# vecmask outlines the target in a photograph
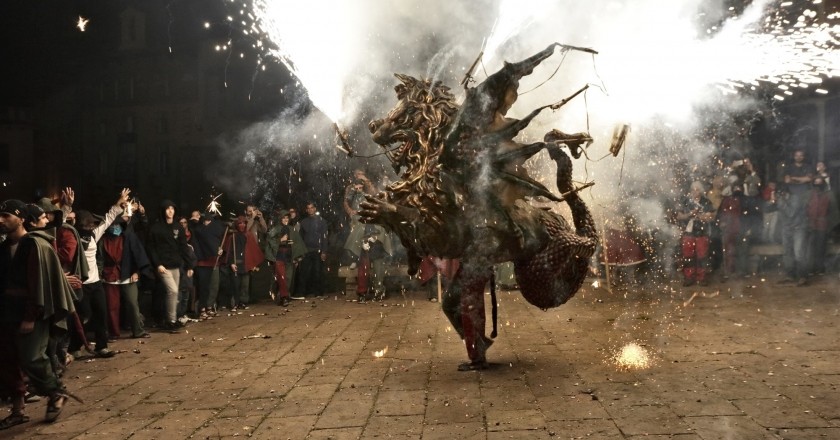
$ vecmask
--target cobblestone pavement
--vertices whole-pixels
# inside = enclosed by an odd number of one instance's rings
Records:
[[[436,304],[426,301],[420,293],[392,296],[383,303],[356,304],[339,295],[312,302],[296,301],[287,310],[269,303],[258,304],[241,313],[192,324],[181,334],[156,333],[150,340],[119,340],[112,347],[124,352],[112,359],[73,362],[65,381],[86,403],[70,402],[56,423],[43,424],[44,402],[27,406],[33,421],[0,433],[0,438],[69,439],[213,439],[249,436],[260,439],[345,439],[368,438],[421,439],[543,439],[566,438],[791,439],[840,438],[840,363],[838,317],[840,290],[836,274],[805,287],[782,287],[758,278],[707,287],[643,287],[611,292],[587,284],[568,304],[545,312],[526,304],[517,291],[499,293],[499,336],[489,353],[492,368],[481,372],[457,372],[456,365],[465,360],[465,349]],[[650,355],[651,365],[643,369],[620,369],[613,358],[621,347],[636,341]]]

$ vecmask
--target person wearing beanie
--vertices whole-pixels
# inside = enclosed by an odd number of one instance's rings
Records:
[[[74,305],[78,308],[79,301],[82,296],[82,282],[88,278],[88,265],[80,244],[81,238],[77,230],[67,222],[63,222],[64,211],[56,205],[48,198],[42,198],[34,205],[43,210],[48,223],[45,232],[55,238],[54,245],[63,269],[68,276],[75,278],[70,282],[74,289]],[[49,351],[53,367],[57,372],[62,372],[67,363],[73,359],[69,355],[69,347],[70,335],[62,335],[58,337],[51,335]],[[78,314],[74,312],[68,318],[68,327],[71,333],[86,346],[88,345],[85,334],[84,328]],[[66,188],[65,193],[73,194],[72,188]]]
[[[175,219],[176,210],[174,202],[165,199],[161,204],[160,219],[150,227],[147,238],[147,253],[157,277],[162,284],[166,292],[165,305],[165,319],[164,328],[171,333],[177,333],[180,326],[177,320],[177,312],[180,276],[180,270],[185,267],[188,278],[193,276],[193,264],[190,250],[186,238],[185,230]]]
[[[12,413],[0,422],[1,430],[30,420],[23,412],[25,390],[21,370],[29,377],[29,384],[38,395],[48,396],[45,420],[50,423],[58,417],[71,394],[67,392],[52,367],[46,351],[50,333],[67,332],[66,318],[73,310],[73,290],[63,272],[60,262],[52,244],[54,238],[41,230],[27,231],[24,225],[28,220],[30,225],[44,223],[45,217],[41,208],[33,209],[18,200],[8,200],[0,204],[0,232],[8,237],[0,246],[0,344],[0,352],[3,360],[0,364],[0,394],[12,400]]]

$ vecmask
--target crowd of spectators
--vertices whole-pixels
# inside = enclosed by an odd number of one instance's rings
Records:
[[[769,174],[774,173],[776,180],[763,179],[749,158],[743,157],[726,162],[710,172],[689,174],[681,177],[688,187],[679,191],[679,197],[659,201],[663,209],[665,227],[659,224],[653,226],[637,219],[627,202],[621,204],[625,207],[618,215],[626,217],[619,227],[607,228],[604,245],[608,252],[602,252],[600,261],[615,269],[621,268],[622,261],[631,261],[639,270],[668,278],[676,271],[685,285],[706,285],[712,282],[726,282],[734,278],[748,278],[757,274],[759,257],[780,256],[778,261],[782,271],[781,284],[807,285],[811,279],[837,267],[836,257],[827,254],[836,237],[831,233],[840,223],[836,199],[832,190],[830,177],[823,162],[810,163],[803,150],[794,150],[789,161],[780,162]],[[670,226],[676,232],[663,234]],[[642,259],[629,257],[643,254]]]
[[[268,296],[285,308],[294,300],[321,299],[330,290],[328,273],[337,264],[355,270],[357,303],[385,299],[389,262],[398,262],[401,248],[397,239],[380,226],[360,223],[358,211],[365,195],[381,190],[360,170],[355,171],[341,198],[347,221],[341,234],[333,232],[314,201],[304,204],[304,217],[293,207],[274,209],[268,217],[255,205],[247,205],[239,215],[223,217],[218,211],[195,211],[180,217],[176,203],[165,199],[152,214],[125,189],[103,216],[76,207],[76,193],[67,187],[57,201],[45,198],[30,204],[10,199],[0,205],[0,353],[0,397],[11,403],[12,413],[0,422],[0,430],[29,420],[23,410],[25,401],[48,397],[46,420],[55,420],[71,394],[61,385],[61,376],[72,361],[87,357],[109,358],[117,353],[108,346],[122,338],[150,338],[152,330],[178,334],[187,323],[216,318],[221,311],[236,312],[248,308],[261,271],[269,271],[272,281]],[[782,250],[783,283],[807,284],[810,278],[832,268],[825,258],[832,228],[840,224],[829,176],[823,163],[809,164],[802,150],[796,150],[791,161],[778,165],[777,181],[763,181],[748,157],[731,161],[712,174],[692,180],[680,199],[666,204],[665,219],[677,239],[669,245],[660,227],[646,227],[641,221],[624,221],[622,231],[606,230],[604,242],[637,244],[624,258],[633,265],[646,261],[657,274],[677,270],[686,286],[755,275],[749,262],[750,248],[758,244],[779,245]],[[429,258],[424,260],[418,282],[428,286],[428,299],[435,301],[434,286],[446,287],[457,271],[458,261]],[[621,264],[614,248],[607,264]],[[664,263],[670,247],[672,266]],[[145,308],[141,297],[152,298]]]

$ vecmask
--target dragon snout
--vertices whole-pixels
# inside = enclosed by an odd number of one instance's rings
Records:
[[[373,141],[381,145],[386,144],[390,142],[387,132],[389,125],[385,120],[381,119],[377,119],[370,122],[368,126],[369,130],[372,134]]]

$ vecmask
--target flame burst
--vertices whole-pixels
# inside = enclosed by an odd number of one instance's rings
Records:
[[[384,356],[387,352],[388,351],[388,347],[387,345],[384,349],[372,352],[372,353],[375,358],[380,358]]]
[[[646,349],[636,343],[629,343],[620,349],[618,353],[613,358],[614,363],[620,370],[641,370],[646,369],[651,366],[652,362],[651,358]]]

